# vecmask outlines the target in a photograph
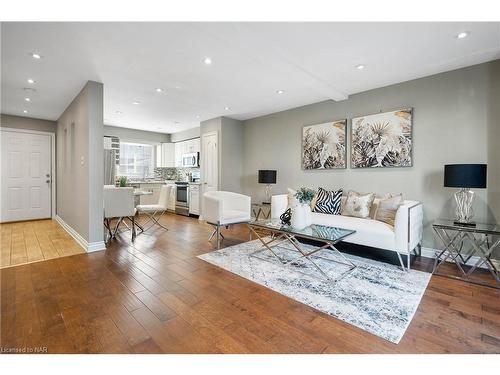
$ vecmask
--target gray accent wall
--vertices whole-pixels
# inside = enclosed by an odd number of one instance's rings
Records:
[[[490,211],[491,219],[500,224],[500,61],[487,65],[490,71],[489,90],[490,90],[488,108],[489,125],[488,132],[488,200]]]
[[[57,123],[54,121],[32,118],[11,115],[1,114],[0,119],[0,126],[3,127],[38,131],[49,132],[55,133],[57,128]]]
[[[499,219],[499,204],[498,197],[500,152],[498,147],[499,137],[499,107],[500,100],[498,80],[499,60],[493,62],[444,73],[352,95],[348,100],[336,102],[330,100],[244,121],[243,191],[259,201],[264,197],[263,187],[257,183],[257,170],[262,169],[275,169],[279,172],[273,194],[284,193],[288,187],[296,188],[304,186],[334,189],[342,187],[346,191],[351,189],[362,192],[391,193],[403,193],[405,198],[424,202],[424,246],[435,247],[435,242],[431,227],[433,220],[442,217],[453,217],[453,194],[456,190],[443,187],[443,165],[450,163],[489,163],[489,189],[477,189],[475,208],[477,221],[486,221],[495,216]],[[307,171],[301,170],[301,134],[302,126],[348,118],[348,160],[350,149],[350,121],[353,117],[412,106],[414,111],[413,126],[414,166],[409,168],[377,169],[356,169]]]
[[[59,217],[89,243],[103,242],[103,99],[103,85],[97,82],[89,81],[66,109],[57,122],[57,139],[56,143],[57,151],[57,213]]]

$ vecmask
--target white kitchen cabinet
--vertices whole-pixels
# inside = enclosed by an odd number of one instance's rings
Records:
[[[148,204],[157,204],[159,200],[160,192],[162,184],[154,184],[149,183],[145,184],[140,184],[139,189],[145,191],[150,191],[153,193],[149,195],[141,195],[140,198],[140,203],[141,205]]]
[[[190,184],[189,187],[189,212],[190,214],[199,215],[200,213],[200,185],[196,184]]]
[[[174,167],[176,166],[175,161],[176,163],[175,152],[175,143],[162,143],[161,146],[161,158],[160,167]]]
[[[176,167],[182,167],[182,155],[189,153],[200,152],[201,148],[200,143],[200,138],[193,139],[180,142],[176,142],[174,148],[174,162]]]
[[[175,162],[175,166],[178,167],[182,167],[182,157],[183,151],[182,146],[183,148],[183,142],[178,142],[174,144]]]
[[[168,199],[167,208],[169,211],[175,211],[176,199],[176,190],[177,188],[175,184],[170,184],[171,189],[169,189],[169,195]]]

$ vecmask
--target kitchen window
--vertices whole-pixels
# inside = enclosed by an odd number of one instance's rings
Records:
[[[153,177],[155,161],[154,156],[154,145],[128,142],[120,142],[120,161],[118,174],[121,176],[125,176],[131,178],[144,178]]]

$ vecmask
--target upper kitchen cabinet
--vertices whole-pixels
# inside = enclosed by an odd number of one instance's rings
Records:
[[[174,151],[175,157],[175,167],[182,167],[182,157],[184,154],[191,153],[200,152],[201,147],[200,144],[200,138],[192,139],[180,142],[176,142],[174,145],[175,149]]]
[[[160,147],[161,150],[159,159],[159,167],[175,167],[176,165],[175,143],[162,143]]]

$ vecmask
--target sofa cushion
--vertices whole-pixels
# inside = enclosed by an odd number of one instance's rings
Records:
[[[335,191],[329,191],[324,189],[320,187],[316,196],[317,197],[314,208],[314,212],[318,212],[326,214],[335,215],[340,214],[341,208],[342,188]]]
[[[374,219],[380,221],[384,222],[392,226],[394,226],[396,214],[399,207],[402,204],[403,200],[402,194],[380,200]]]
[[[351,190],[348,194],[344,207],[342,211],[342,215],[357,217],[362,218],[369,218],[370,212],[371,207],[375,198],[375,194],[373,193],[362,194]]]
[[[361,245],[385,249],[392,250],[396,249],[396,244],[395,233],[393,227],[385,223],[371,219],[365,219],[340,215],[332,215],[313,212],[312,215],[312,220],[313,224],[323,225],[337,227],[345,229],[355,230],[356,233],[345,238],[345,242],[353,243]]]

